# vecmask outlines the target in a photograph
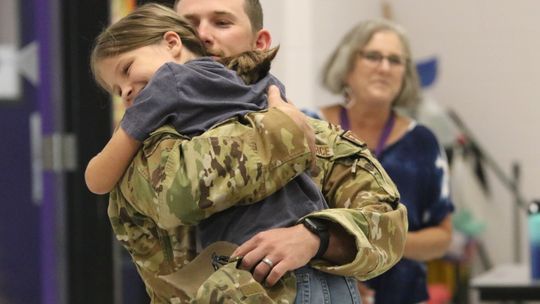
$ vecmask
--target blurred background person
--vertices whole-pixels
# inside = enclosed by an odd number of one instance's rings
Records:
[[[403,259],[395,266],[380,277],[359,284],[365,304],[374,301],[378,304],[389,303],[420,303],[428,301],[425,261],[443,256],[450,244],[452,232],[451,212],[454,208],[449,196],[448,167],[444,152],[431,130],[395,110],[399,107],[412,108],[420,101],[420,91],[417,73],[413,64],[408,39],[403,29],[396,24],[383,20],[370,20],[358,24],[346,34],[328,59],[322,75],[324,87],[335,94],[342,94],[343,99],[340,104],[324,107],[321,111],[323,118],[352,132],[363,140],[378,159],[396,184],[401,195],[401,199],[408,209],[409,230]]]

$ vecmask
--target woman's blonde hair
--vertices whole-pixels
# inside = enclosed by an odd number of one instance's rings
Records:
[[[90,59],[91,70],[99,85],[106,89],[105,84],[98,74],[97,65],[101,60],[128,52],[138,48],[159,43],[166,32],[171,31],[175,32],[180,36],[183,46],[197,56],[203,56],[207,54],[204,44],[200,39],[195,29],[187,20],[180,16],[173,10],[165,6],[154,3],[150,3],[139,7],[129,14],[107,28],[96,38]],[[249,51],[236,56],[224,58],[220,60],[224,65],[236,71],[247,84],[255,82],[266,75],[270,69],[270,64],[277,52],[277,48],[266,51]]]
[[[383,31],[390,31],[395,33],[399,38],[405,53],[405,73],[402,85],[401,90],[394,100],[392,105],[409,108],[414,108],[420,100],[420,88],[418,74],[412,62],[410,46],[405,32],[403,28],[396,24],[386,20],[369,20],[360,23],[351,29],[342,39],[329,58],[323,70],[322,77],[322,82],[324,87],[333,93],[337,94],[344,93],[346,86],[345,80],[347,76],[353,69],[358,51],[362,50],[369,42],[374,34]]]

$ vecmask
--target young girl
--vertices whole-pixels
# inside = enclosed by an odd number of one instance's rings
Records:
[[[118,129],[103,150],[90,161],[86,171],[87,184],[92,191],[103,188],[108,191],[117,183],[141,145],[151,132],[165,124],[172,124],[180,134],[190,137],[197,135],[228,119],[267,109],[266,91],[269,85],[276,84],[284,91],[283,85],[274,77],[268,73],[275,49],[265,53],[250,52],[225,60],[240,72],[233,71],[209,57],[202,57],[205,53],[203,45],[190,25],[171,10],[158,5],[147,5],[140,8],[103,32],[97,39],[91,61],[92,69],[99,84],[113,94],[121,96],[127,109]],[[199,237],[203,247],[221,239],[240,244],[258,232],[275,227],[290,226],[303,216],[313,211],[328,208],[320,191],[304,171],[308,165],[304,158],[303,162],[292,167],[298,170],[291,176],[292,180],[281,189],[267,197],[263,202],[270,202],[269,206],[258,204],[233,208],[214,216],[199,226]],[[202,210],[211,206],[215,203],[202,193],[197,204]],[[203,218],[181,217],[184,223],[195,224]],[[197,185],[212,182],[203,178]],[[176,209],[182,209],[182,202],[171,202],[178,205]],[[222,168],[236,172],[238,168]],[[294,146],[304,146],[304,143],[293,143]],[[217,189],[225,192],[231,189]],[[306,154],[305,148],[300,154]]]

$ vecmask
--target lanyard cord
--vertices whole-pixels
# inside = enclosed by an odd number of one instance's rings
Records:
[[[389,116],[385,124],[374,153],[378,159],[382,153],[386,143],[394,126],[396,118],[394,111],[391,111]],[[347,110],[345,107],[341,107],[340,114],[340,124],[342,128],[346,130],[350,130],[350,122],[347,114]]]

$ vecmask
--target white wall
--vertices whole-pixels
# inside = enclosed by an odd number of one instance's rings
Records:
[[[282,46],[273,67],[273,73],[277,76],[286,84],[288,97],[299,107],[314,107],[329,99],[336,99],[319,86],[319,75],[325,60],[346,31],[360,20],[379,14],[379,4],[375,1],[333,0],[261,0],[265,14],[265,26],[271,31],[273,38],[273,44]]]
[[[423,0],[410,0],[406,1],[390,0],[395,21],[402,24],[408,31],[416,60],[437,55],[439,62],[438,80],[435,86],[425,92],[442,104],[455,110],[467,124],[481,144],[494,158],[499,165],[509,174],[512,163],[516,161],[522,165],[522,191],[526,199],[540,198],[540,134],[540,38],[540,2],[536,0],[504,1],[474,0],[437,1]],[[266,15],[266,24],[273,34],[275,44],[280,43],[281,49],[272,71],[287,85],[289,98],[302,107],[313,107],[334,101],[338,98],[325,93],[318,84],[320,69],[329,53],[344,33],[354,24],[365,18],[381,16],[380,2],[369,0],[262,0]],[[489,251],[496,263],[512,262],[513,247],[511,197],[490,173],[491,184],[495,187],[490,203],[483,206],[488,227],[485,236]],[[528,259],[527,249],[523,243],[523,258]]]
[[[441,68],[437,85],[427,92],[441,103],[456,110],[480,142],[508,174],[513,162],[519,162],[522,167],[522,190],[526,199],[540,198],[540,189],[537,185],[540,178],[540,137],[537,133],[540,129],[540,92],[537,88],[540,84],[540,58],[537,53],[540,48],[540,21],[538,17],[540,2],[533,0],[511,1],[470,1],[462,0],[441,2],[437,1],[414,0],[405,2],[392,0],[396,20],[407,28],[412,39],[413,51],[418,57],[436,55],[440,58]],[[497,263],[512,261],[513,247],[511,198],[494,177],[489,178],[496,187],[489,206],[485,206],[485,218],[489,226],[484,236],[491,255]],[[528,259],[526,243],[524,235],[523,259]]]

